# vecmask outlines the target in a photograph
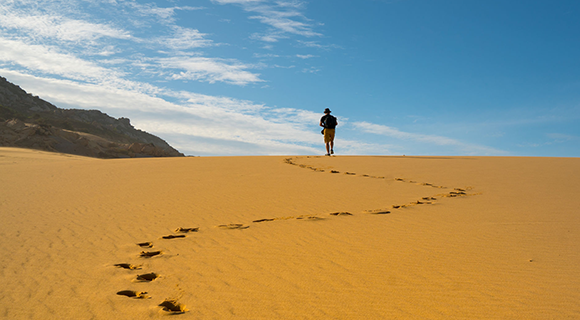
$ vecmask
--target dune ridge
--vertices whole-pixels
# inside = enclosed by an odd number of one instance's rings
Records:
[[[103,160],[0,147],[0,207],[5,224],[0,227],[0,235],[7,251],[0,258],[5,293],[0,299],[0,317],[15,319],[79,318],[114,319],[158,318],[171,313],[180,318],[223,319],[352,319],[359,318],[450,319],[571,319],[579,317],[579,218],[576,212],[579,202],[573,194],[580,189],[572,177],[580,171],[578,159],[446,157],[243,157]]]

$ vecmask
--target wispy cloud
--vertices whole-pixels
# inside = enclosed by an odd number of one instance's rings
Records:
[[[213,41],[205,38],[206,34],[200,32],[196,29],[187,28],[176,26],[171,27],[173,34],[169,36],[155,38],[153,42],[159,45],[164,46],[170,49],[179,51],[184,50],[195,48],[207,47],[213,45]]]
[[[265,34],[259,33],[255,33],[250,36],[250,39],[257,40],[265,42],[269,42],[272,43],[277,42],[281,39],[288,38],[288,36],[285,36],[283,33],[279,32],[272,32]],[[264,49],[272,49],[272,46],[265,46]]]
[[[529,148],[539,148],[549,146],[566,145],[570,145],[574,146],[576,144],[580,141],[580,136],[573,135],[560,133],[547,133],[541,137],[535,138],[537,142],[531,142],[521,143],[517,144],[518,147]]]
[[[232,59],[225,59],[198,57],[177,57],[162,58],[154,59],[154,62],[162,69],[169,69],[179,71],[170,76],[171,79],[205,81],[211,83],[222,82],[239,85],[244,85],[257,82],[264,82],[259,78],[259,74],[252,73],[245,70],[253,66],[240,63]]]
[[[105,82],[119,77],[121,73],[109,69],[103,68],[92,62],[81,59],[71,54],[60,52],[59,49],[53,47],[33,44],[31,45],[19,40],[14,40],[3,38],[0,33],[0,61],[14,65],[18,65],[29,70],[39,71],[47,74],[56,75],[77,80],[95,82]]]
[[[183,10],[199,10],[206,9],[203,7],[194,7],[188,6],[178,7],[180,6],[172,7],[159,7],[154,3],[149,3],[141,4],[137,2],[131,1],[121,2],[121,4],[128,6],[132,9],[134,13],[144,16],[153,16],[158,18],[161,22],[170,23],[174,23],[174,16],[176,11]],[[117,3],[115,0],[113,3]]]
[[[56,41],[62,46],[72,46],[81,44],[85,47],[95,45],[99,39],[115,39],[128,40],[132,38],[131,32],[121,27],[116,26],[109,22],[91,21],[75,10],[74,0],[65,5],[58,6],[49,1],[32,1],[22,0],[17,2],[9,1],[0,4],[0,30],[4,30],[4,37],[15,39],[27,39],[32,42],[45,43]],[[76,18],[69,18],[67,14]],[[82,19],[78,19],[79,15]]]
[[[280,55],[274,54],[264,54],[254,53],[253,57],[262,59],[265,58],[276,58],[280,57]]]
[[[320,37],[322,34],[313,30],[314,26],[311,20],[305,17],[301,10],[305,4],[301,1],[295,1],[281,0],[277,1],[257,0],[211,0],[222,5],[229,4],[233,4],[240,5],[245,11],[257,14],[247,17],[250,19],[257,20],[270,27],[265,33],[254,33],[251,38],[267,42],[277,42],[281,39],[287,38],[291,35],[297,35],[307,37]]]
[[[292,69],[297,67],[294,65],[287,66],[283,66],[275,64],[276,65],[271,66],[274,68],[288,69]]]
[[[312,48],[324,49],[326,50],[334,48],[339,48],[341,47],[333,44],[327,44],[329,45],[322,44],[317,41],[311,41],[297,40],[300,46]]]
[[[265,2],[265,0],[213,0],[214,2],[222,4],[241,4],[245,5],[252,4],[256,4]]]
[[[302,71],[304,73],[317,73],[321,70],[315,67],[310,67],[308,68],[303,68]]]
[[[439,136],[418,134],[414,133],[410,133],[401,131],[395,128],[383,125],[379,125],[366,122],[356,122],[352,124],[357,128],[366,132],[371,133],[379,134],[392,137],[399,139],[405,139],[431,143],[439,145],[458,145],[462,143],[454,139]]]
[[[265,14],[270,14],[270,16],[263,15],[257,16],[252,16],[248,18],[260,20],[263,23],[271,26],[275,29],[280,31],[283,33],[287,33],[305,36],[307,37],[320,36],[322,34],[312,31],[310,25],[306,23],[293,20],[289,18],[280,16],[274,11],[266,11]]]
[[[25,30],[36,37],[54,38],[59,40],[76,42],[81,41],[93,41],[103,37],[126,39],[132,38],[130,32],[105,24],[98,24],[85,21],[69,19],[58,15],[21,15],[13,13],[9,13],[4,10],[0,10],[0,27],[10,29]]]
[[[499,155],[506,154],[506,152],[485,146],[465,143],[455,139],[436,135],[430,135],[400,131],[399,129],[383,125],[380,125],[367,122],[355,122],[351,124],[357,129],[364,132],[386,136],[401,140],[409,140],[433,145],[453,147],[458,148],[460,154],[483,155]]]
[[[546,135],[550,138],[555,140],[559,142],[570,141],[580,141],[580,136],[576,136],[567,134],[557,133],[549,133]]]

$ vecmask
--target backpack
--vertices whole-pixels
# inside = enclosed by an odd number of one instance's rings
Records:
[[[337,120],[334,116],[330,115],[328,115],[325,120],[324,123],[324,127],[326,128],[333,129],[335,128],[337,124]]]

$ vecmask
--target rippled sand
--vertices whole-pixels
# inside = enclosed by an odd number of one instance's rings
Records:
[[[0,319],[150,319],[170,315],[178,319],[580,319],[580,187],[580,158],[433,157],[206,157],[103,160],[21,149],[0,148],[0,284]]]

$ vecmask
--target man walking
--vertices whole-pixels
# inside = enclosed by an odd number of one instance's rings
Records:
[[[329,114],[332,112],[327,107],[324,111],[325,115],[321,118],[320,122],[320,126],[324,128],[323,132],[324,136],[324,140],[326,148],[326,156],[329,156],[335,152],[333,151],[335,132],[335,128],[338,124],[337,118]]]

